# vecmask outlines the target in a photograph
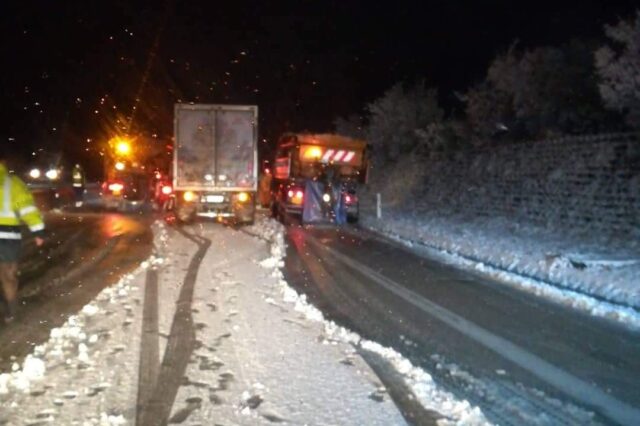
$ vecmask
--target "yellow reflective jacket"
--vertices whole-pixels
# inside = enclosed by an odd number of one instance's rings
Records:
[[[34,199],[26,185],[20,178],[9,173],[4,165],[0,163],[0,239],[5,240],[17,240],[21,239],[21,223],[26,224],[32,233],[40,234],[44,231],[44,222],[41,213],[35,205]]]

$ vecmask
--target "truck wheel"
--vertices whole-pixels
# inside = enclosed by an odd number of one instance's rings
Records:
[[[236,214],[233,220],[234,223],[238,225],[253,225],[255,221],[255,209],[250,212],[242,212],[245,214]]]
[[[177,218],[179,222],[189,224],[187,223],[191,223],[194,219],[195,215],[195,211],[193,209],[187,208],[180,206],[176,209],[176,218]]]

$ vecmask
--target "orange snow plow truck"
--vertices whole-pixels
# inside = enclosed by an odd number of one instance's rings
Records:
[[[365,141],[334,134],[285,134],[279,140],[273,165],[273,182],[272,189],[273,195],[272,214],[284,221],[288,216],[299,216],[303,223],[316,223],[320,222],[342,224],[348,221],[354,222],[358,220],[359,210],[358,192],[362,185],[366,183],[368,166],[368,158],[367,145]]]

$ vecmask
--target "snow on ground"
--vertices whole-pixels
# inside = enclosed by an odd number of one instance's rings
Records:
[[[321,312],[307,301],[305,295],[300,295],[286,283],[280,270],[285,249],[282,225],[275,221],[265,219],[257,223],[250,231],[271,242],[271,256],[262,262],[263,267],[270,268],[273,276],[277,278],[282,300],[287,304],[292,305],[295,311],[300,312],[304,318],[322,326],[322,341],[326,344],[348,344],[352,347],[373,352],[385,358],[403,377],[406,383],[423,406],[441,414],[446,418],[439,421],[440,424],[460,424],[471,425],[488,423],[480,409],[472,406],[468,401],[459,399],[439,387],[428,373],[420,368],[415,366],[394,349],[381,346],[377,343],[362,338],[357,334],[324,318]],[[352,349],[345,354],[351,359],[355,356]],[[277,304],[273,299],[268,299],[268,303]]]
[[[385,210],[381,221],[365,213],[361,219],[363,226],[399,241],[407,246],[444,261],[488,275],[500,281],[569,306],[586,311],[594,315],[614,320],[635,328],[640,328],[640,242],[622,239],[613,240],[574,234],[570,231],[559,233],[531,225],[520,224],[501,218],[488,218],[462,219],[451,216],[446,218]]]
[[[481,424],[486,422],[480,410],[438,389],[427,373],[414,367],[396,352],[362,340],[356,335],[323,319],[322,315],[284,282],[280,271],[285,251],[282,228],[273,221],[264,221],[249,229],[270,241],[265,241],[243,232],[208,223],[192,226],[186,231],[211,240],[211,244],[199,268],[190,309],[195,337],[195,347],[186,370],[181,377],[169,421],[195,425],[220,424],[250,425],[279,423],[302,425],[387,425],[406,423],[375,374],[357,353],[358,346],[382,354],[401,372],[422,403],[448,417],[448,423]],[[189,266],[198,248],[196,241],[161,223],[154,224],[156,253],[136,270],[102,292],[61,327],[52,330],[48,341],[37,348],[10,372],[0,375],[0,425],[37,425],[50,424],[115,426],[135,423],[137,412],[138,384],[146,277],[154,269],[158,275],[158,337],[159,360],[174,348],[167,345],[180,305],[178,301]]]
[[[185,375],[184,385],[180,387],[170,418],[176,421],[187,416],[190,424],[211,424],[212,419],[221,424],[252,425],[279,423],[301,425],[386,425],[405,424],[403,417],[387,395],[381,399],[372,398],[384,387],[365,362],[354,354],[355,350],[348,342],[327,342],[322,325],[308,321],[306,316],[282,300],[280,279],[276,272],[282,261],[284,244],[271,245],[244,232],[212,225],[186,229],[211,240],[212,244],[200,268],[192,308],[197,346]],[[182,268],[181,253],[193,253],[194,243],[172,233],[171,238],[173,255],[167,263],[167,268]],[[283,241],[280,232],[273,235],[276,240]],[[160,298],[171,299],[171,295],[166,291]],[[349,365],[340,361],[346,358],[353,359]]]
[[[135,411],[135,388],[136,384],[138,333],[140,327],[139,302],[142,275],[140,269],[131,274],[124,276],[118,283],[102,291],[94,300],[75,315],[70,317],[64,325],[51,331],[49,341],[35,348],[32,354],[28,355],[22,365],[14,364],[12,372],[0,374],[0,424],[17,425],[61,424],[106,425],[126,424],[125,418],[130,417]]]

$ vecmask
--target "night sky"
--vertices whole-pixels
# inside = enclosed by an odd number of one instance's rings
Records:
[[[633,15],[637,0],[554,2],[552,7],[541,2],[495,1],[259,1],[76,1],[4,1],[1,20],[3,65],[0,74],[0,87],[4,101],[0,133],[0,141],[27,155],[33,149],[61,150],[74,160],[96,158],[101,144],[116,131],[128,128],[130,133],[169,138],[172,132],[172,104],[179,102],[259,104],[260,112],[260,136],[265,147],[285,130],[329,131],[336,116],[359,112],[365,104],[379,96],[395,82],[422,79],[439,90],[442,103],[447,108],[455,107],[453,90],[463,91],[483,78],[489,61],[518,39],[521,47],[556,45],[575,37],[601,41],[603,25]]]

